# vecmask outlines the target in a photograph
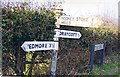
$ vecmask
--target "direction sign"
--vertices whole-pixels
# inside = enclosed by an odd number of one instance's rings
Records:
[[[100,50],[104,49],[104,44],[99,44],[95,45],[94,51]]]
[[[54,36],[56,37],[69,38],[79,39],[81,36],[80,32],[73,31],[63,30],[55,29],[56,34]]]
[[[33,51],[46,50],[58,50],[58,42],[48,41],[26,41],[21,45],[23,46],[21,46],[24,51]]]
[[[78,17],[66,16],[61,16],[58,21],[59,21],[59,24],[62,25],[72,26],[83,27],[99,27],[99,25],[103,24],[103,22],[100,18],[96,17],[84,17],[86,16],[82,17]]]

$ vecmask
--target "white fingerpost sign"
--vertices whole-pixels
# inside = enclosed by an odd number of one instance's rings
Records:
[[[59,19],[59,23],[60,25],[71,26],[84,27],[98,27],[98,26],[103,24],[103,21],[100,19],[96,17],[84,17],[86,16],[82,17],[83,16],[79,17],[67,16],[61,16]]]
[[[99,44],[95,45],[94,51],[100,50],[104,49],[104,44]]]
[[[24,51],[33,51],[46,50],[58,50],[58,42],[48,41],[26,41],[21,45],[23,46],[21,46]]]
[[[73,31],[63,30],[55,29],[56,35],[53,35],[56,37],[69,38],[79,39],[81,37],[81,33],[79,32]]]

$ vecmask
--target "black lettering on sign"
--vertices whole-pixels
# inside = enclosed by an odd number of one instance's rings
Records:
[[[65,31],[64,33],[65,37],[67,34]]]
[[[34,44],[32,44],[32,49],[34,49]]]
[[[54,48],[56,46],[53,44],[49,44],[49,48]]]
[[[71,36],[73,34],[69,33],[68,32],[68,36]]]
[[[39,48],[47,48],[47,44],[28,44],[29,49],[33,49],[36,48],[34,49]]]
[[[53,45],[49,43],[49,48],[53,47],[51,46]]]
[[[74,36],[75,33],[73,33],[67,32],[66,36]]]
[[[70,33],[69,32],[70,36],[74,36],[74,33]]]
[[[60,32],[59,36],[60,35],[64,35],[64,32]]]
[[[42,48],[42,44],[39,44],[39,48]]]
[[[32,49],[31,44],[28,44],[29,49]]]
[[[76,21],[79,21],[79,17],[78,18],[77,16]]]
[[[47,48],[47,44],[45,44],[45,48]]]
[[[65,31],[66,35],[71,36],[69,34],[71,33],[66,32]]]
[[[75,36],[75,33],[71,33],[72,36]]]
[[[33,47],[38,48],[39,48],[39,45],[38,44],[34,44],[36,45]]]
[[[44,44],[41,44],[41,48],[44,48]]]
[[[63,20],[70,20],[70,17],[62,17]]]
[[[79,35],[77,33],[65,32],[60,32],[59,36],[60,35],[67,36],[72,36],[77,37]]]
[[[77,37],[77,33],[74,33],[74,36]]]
[[[52,48],[55,48],[55,44],[52,44]]]

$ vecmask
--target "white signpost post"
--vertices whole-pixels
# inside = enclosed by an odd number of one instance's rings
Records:
[[[53,36],[55,37],[59,37],[66,38],[70,38],[79,39],[81,36],[80,32],[73,31],[63,30],[55,29],[56,35]]]
[[[51,73],[54,77],[56,74],[57,62],[57,57],[58,53],[56,52],[57,53],[52,53],[52,58],[51,69]]]
[[[24,51],[34,51],[47,50],[58,50],[58,42],[48,41],[26,41],[21,45],[23,46],[21,46]]]

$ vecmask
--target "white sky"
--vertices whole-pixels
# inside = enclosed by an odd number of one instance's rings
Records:
[[[87,16],[98,16],[107,17],[115,19],[119,18],[118,17],[118,3],[120,0],[60,0],[64,2],[63,5],[63,10],[65,11],[62,11],[68,15],[75,16],[82,16],[80,15]],[[33,1],[41,3],[41,2],[45,2],[50,1],[48,2],[61,1],[59,0],[0,0],[3,1],[30,1],[34,2]]]
[[[117,13],[118,15],[118,1],[120,0],[88,0],[90,1],[86,0],[65,0],[65,4],[63,6],[65,14],[66,13],[70,15],[76,16],[83,15],[104,15],[102,16],[106,15],[110,15],[111,16],[112,15],[114,17],[118,17]],[[110,14],[107,14],[108,13]]]

